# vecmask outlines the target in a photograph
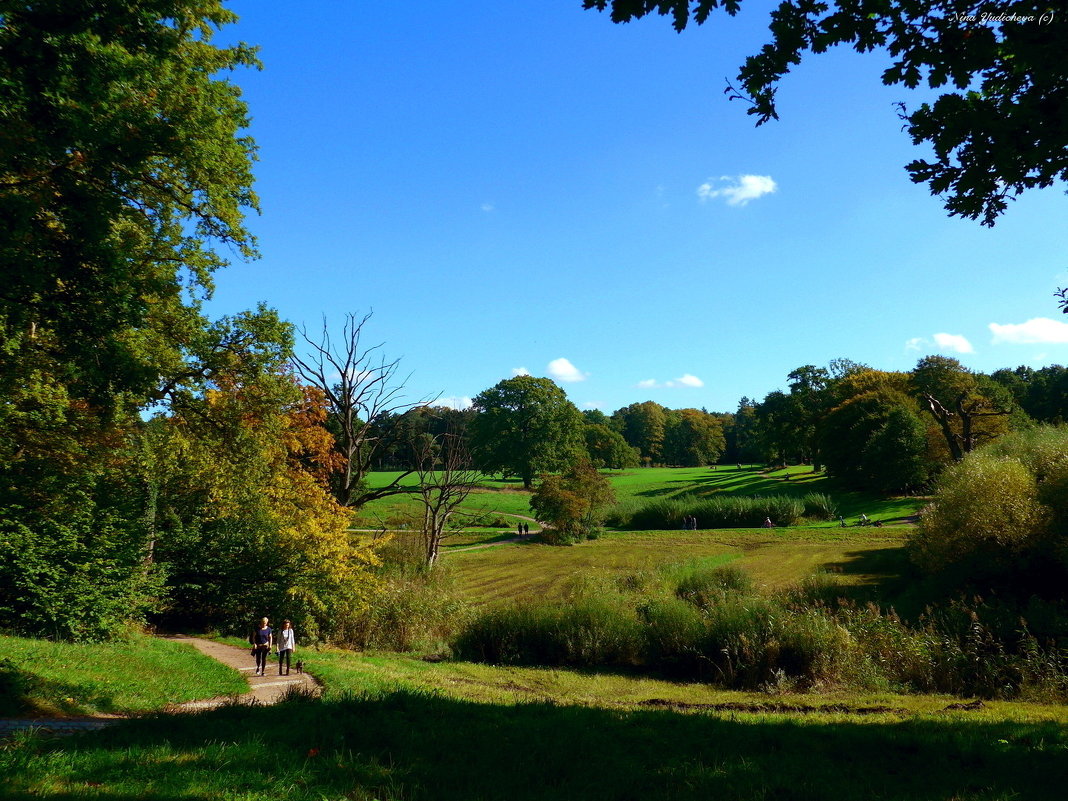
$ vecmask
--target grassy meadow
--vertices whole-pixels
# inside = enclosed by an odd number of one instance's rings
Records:
[[[1068,715],[1063,707],[994,702],[967,709],[949,697],[868,695],[784,696],[716,691],[700,685],[564,670],[497,668],[466,663],[429,663],[411,658],[325,652],[308,656],[328,688],[321,701],[295,696],[277,707],[232,707],[175,717],[144,717],[95,733],[59,739],[22,735],[0,750],[5,798],[219,799],[245,801],[267,797],[401,801],[424,799],[588,799],[657,801],[661,799],[848,798],[978,801],[994,799],[1060,799],[1068,774]]]
[[[585,666],[476,663],[426,650],[406,653],[305,648],[300,655],[325,688],[320,700],[293,694],[277,707],[228,707],[174,717],[147,715],[95,733],[59,739],[19,734],[0,748],[3,798],[226,799],[249,801],[269,795],[308,800],[527,799],[821,799],[864,798],[920,800],[1061,799],[1068,776],[1068,705],[1031,700],[977,700],[959,693],[902,691],[904,683],[876,670],[865,683],[795,683],[779,680],[740,690],[620,663]],[[888,521],[884,527],[842,527],[828,520],[772,529],[608,530],[596,538],[563,548],[530,541],[464,551],[464,546],[505,537],[505,528],[491,526],[450,539],[441,563],[446,584],[470,610],[523,609],[555,601],[580,604],[601,598],[632,599],[671,613],[687,602],[654,595],[698,578],[744,572],[755,595],[735,595],[738,609],[760,603],[794,604],[805,621],[824,614],[818,595],[824,586],[855,600],[840,619],[872,628],[843,636],[837,625],[814,632],[850,639],[854,666],[885,664],[911,648],[928,649],[951,666],[936,636],[908,634],[900,623],[879,618],[863,601],[901,597],[908,571],[903,548],[917,499],[879,499],[838,491],[826,477],[803,468],[772,472],[724,467],[719,469],[637,470],[612,476],[620,502],[715,495],[828,493],[848,519],[861,514]],[[526,494],[510,482],[489,482],[474,500],[492,514],[528,514]],[[659,615],[651,632],[671,635],[671,617]],[[221,693],[216,685],[193,690],[182,672],[183,689],[206,696]],[[395,626],[419,608],[399,605]],[[138,661],[129,657],[109,669],[121,674]],[[150,649],[150,639],[130,639],[133,649]],[[420,603],[434,603],[434,585],[428,585]],[[404,504],[379,503],[398,517]],[[398,533],[394,545],[416,535]]]
[[[191,700],[245,692],[248,684],[237,672],[201,654],[190,646],[131,632],[120,639],[99,644],[75,644],[6,636],[0,638],[0,716],[63,716],[140,713]]]

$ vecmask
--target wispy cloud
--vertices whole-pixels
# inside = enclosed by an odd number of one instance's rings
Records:
[[[568,359],[561,357],[550,362],[547,367],[547,371],[549,376],[557,380],[570,383],[582,381],[586,379],[588,374],[582,372],[571,363]]]
[[[993,335],[992,344],[1061,344],[1068,343],[1068,323],[1046,318],[1035,318],[1020,324],[1004,324],[990,323],[989,328]]]
[[[751,201],[778,190],[777,184],[770,176],[752,175],[747,174],[734,177],[723,176],[718,179],[710,179],[697,188],[697,195],[703,201],[719,198],[724,198],[729,206],[745,206]]]
[[[495,204],[487,202],[480,205],[480,207],[483,212],[487,212],[487,213],[495,211]]]
[[[525,376],[529,376],[530,374],[529,370],[525,367],[518,367],[516,368],[512,368],[511,373],[513,377]]]
[[[957,335],[945,333],[937,333],[933,335],[934,342],[939,349],[963,354],[974,353],[974,349],[970,342],[962,335]]]
[[[704,382],[697,376],[687,373],[677,378],[660,383],[655,379],[647,379],[639,381],[635,386],[638,388],[648,389],[657,388],[699,388],[704,386]]]
[[[950,351],[958,353],[974,353],[974,348],[964,336],[945,333],[933,334],[932,340],[922,337],[914,337],[906,341],[904,348],[907,351],[921,352],[934,350],[945,351]]]

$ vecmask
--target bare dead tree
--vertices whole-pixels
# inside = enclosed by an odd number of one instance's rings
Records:
[[[398,378],[399,359],[388,361],[382,354],[382,342],[365,348],[363,341],[363,329],[373,313],[361,317],[349,312],[345,318],[340,340],[335,344],[324,316],[321,335],[314,339],[303,326],[299,332],[309,347],[309,357],[293,356],[293,365],[302,379],[323,392],[327,402],[330,427],[335,438],[335,445],[342,459],[342,468],[333,476],[332,487],[336,499],[345,506],[357,508],[372,500],[411,491],[400,483],[416,471],[408,469],[384,487],[368,488],[364,480],[370,471],[376,453],[390,438],[381,427],[389,418],[430,402],[437,398],[424,398],[414,401],[406,401],[404,393],[407,377]]]
[[[1002,408],[992,405],[989,400],[979,395],[970,396],[966,393],[962,393],[956,398],[951,411],[930,393],[923,393],[922,397],[926,402],[929,410],[941,429],[953,459],[958,462],[984,440],[995,438],[993,433],[974,429],[980,418],[1005,416],[1011,413],[1010,409]],[[960,427],[959,431],[954,430],[952,422],[958,419]]]
[[[429,568],[434,566],[438,558],[442,541],[447,535],[447,524],[478,483],[480,475],[473,467],[466,439],[462,434],[449,432],[436,437],[424,436],[413,446],[419,485],[415,493],[423,508],[422,535],[425,566]]]

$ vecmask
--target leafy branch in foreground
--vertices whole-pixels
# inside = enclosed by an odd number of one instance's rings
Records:
[[[1068,118],[1063,111],[1068,100],[1068,27],[1064,2],[1042,4],[996,0],[839,0],[835,2],[783,2],[770,13],[771,40],[740,67],[737,90],[728,83],[729,97],[752,103],[747,113],[756,116],[758,126],[778,117],[775,97],[779,82],[807,53],[818,54],[843,44],[861,53],[878,51],[891,59],[881,78],[884,84],[947,89],[932,103],[924,102],[910,112],[900,103],[907,131],[915,144],[933,147],[934,159],[915,159],[905,167],[914,182],[927,184],[933,194],[944,195],[947,212],[992,226],[1013,198],[1028,189],[1047,187],[1068,178]],[[671,15],[676,31],[682,31],[691,19],[700,26],[719,8],[732,17],[739,12],[742,0],[584,0],[584,8],[611,9],[611,21],[621,23],[653,14]]]

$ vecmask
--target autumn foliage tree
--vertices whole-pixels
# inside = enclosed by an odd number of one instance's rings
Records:
[[[579,460],[559,476],[545,475],[530,499],[530,505],[539,520],[548,525],[551,530],[542,534],[548,541],[565,542],[590,535],[602,524],[604,514],[614,501],[614,493],[607,479],[596,470],[588,460]]]

